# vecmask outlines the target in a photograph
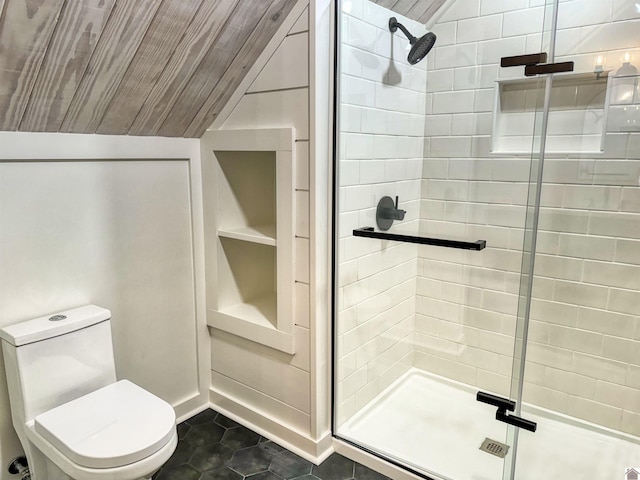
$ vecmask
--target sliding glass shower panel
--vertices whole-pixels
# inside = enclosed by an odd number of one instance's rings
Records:
[[[633,1],[598,0],[577,0],[558,3],[555,43],[555,62],[575,61],[574,72],[553,76],[546,141],[532,293],[521,414],[538,422],[537,433],[519,432],[514,479],[584,477],[601,479],[630,478],[632,467],[640,472],[640,177],[640,96],[638,90],[640,59],[640,5]]]

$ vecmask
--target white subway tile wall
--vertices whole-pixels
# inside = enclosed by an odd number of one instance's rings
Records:
[[[413,366],[418,258],[416,246],[352,237],[352,229],[375,225],[375,212],[378,201],[384,196],[399,197],[400,207],[408,212],[401,227],[418,232],[426,105],[426,63],[410,66],[406,61],[409,43],[399,30],[395,35],[389,32],[388,21],[393,15],[417,37],[426,33],[425,27],[366,0],[343,1],[342,34],[340,130],[342,141],[339,172],[340,198],[339,234],[340,246],[339,312],[336,326],[339,338],[338,407],[340,423],[347,419]]]
[[[411,365],[503,395],[509,394],[530,168],[528,155],[491,154],[496,79],[522,76],[522,68],[499,69],[500,56],[539,52],[543,43],[544,2],[533,0],[456,0],[429,28],[439,36],[435,47],[424,62],[412,67],[405,62],[407,41],[400,34],[390,35],[385,24],[392,12],[365,0],[351,0],[342,15],[341,106],[339,268],[339,423],[349,418]],[[603,82],[554,89],[548,148],[555,153],[545,160],[524,401],[639,436],[640,432],[640,131],[628,128],[622,106],[605,111]],[[575,60],[577,72],[591,72],[599,55],[606,70],[617,70],[627,52],[640,68],[640,12],[627,0],[594,0],[584,9],[584,0],[560,2],[557,61]],[[375,206],[382,195],[399,195],[401,207],[409,211],[404,226],[428,235],[487,240],[488,248],[478,253],[352,237],[352,228],[374,225]],[[503,92],[502,105],[510,117],[501,126],[500,150],[518,152],[531,143],[538,92]],[[425,28],[398,16],[414,35],[420,36]]]
[[[433,97],[433,108],[425,123],[426,148],[421,197],[421,228],[429,233],[487,239],[488,248],[481,252],[458,252],[429,247],[419,248],[415,356],[415,366],[501,394],[509,393],[513,344],[530,162],[526,156],[495,156],[476,146],[490,138],[495,79],[522,75],[522,69],[498,69],[500,56],[540,52],[544,11],[539,2],[484,0],[477,2],[456,2],[431,28],[447,39],[434,47],[435,60],[428,70],[427,90]],[[546,160],[538,241],[524,401],[639,436],[640,378],[640,246],[639,131],[628,127],[624,107],[612,107],[605,117],[605,83],[586,78],[557,84],[553,91],[547,149],[556,153]],[[640,66],[640,13],[631,1],[561,1],[559,10],[558,61],[576,59],[577,72],[591,72],[599,55],[606,71],[620,68],[625,52]],[[535,87],[528,92],[516,86],[501,91],[502,114],[509,119],[500,125],[500,150],[516,152],[531,149],[536,104],[540,101]],[[591,152],[598,152],[604,134],[604,152],[596,157]]]

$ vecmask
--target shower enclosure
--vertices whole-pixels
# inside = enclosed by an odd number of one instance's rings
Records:
[[[639,478],[640,467],[640,72],[640,2],[629,0],[342,0],[338,6],[334,298],[334,436],[426,478],[460,480],[595,478],[605,480]],[[431,31],[437,40],[424,59],[412,66],[407,60],[411,46],[404,31],[389,31],[392,16],[418,39]]]

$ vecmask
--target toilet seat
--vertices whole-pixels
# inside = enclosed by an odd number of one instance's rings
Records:
[[[142,460],[163,448],[175,434],[175,413],[169,404],[142,388],[126,380],[121,380],[36,416],[33,429],[72,461],[82,466],[92,468],[111,468],[130,464]]]

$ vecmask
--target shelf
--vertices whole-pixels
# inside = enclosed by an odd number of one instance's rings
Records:
[[[246,302],[228,306],[220,310],[208,310],[207,315],[207,323],[209,327],[221,330],[228,333],[251,340],[288,354],[295,354],[294,335],[276,329],[277,313],[277,298],[275,293],[256,298]]]
[[[223,237],[272,246],[276,246],[276,225],[262,225],[264,226],[243,227],[232,229],[218,229],[218,236]]]
[[[479,240],[472,242],[461,241],[448,239],[439,238],[423,237],[375,231],[373,227],[365,227],[353,230],[353,235],[359,237],[373,238],[378,239],[402,242],[445,247],[450,248],[472,250],[478,251],[486,248],[486,240]]]
[[[275,293],[259,297],[245,303],[241,303],[230,306],[218,311],[221,314],[243,320],[261,326],[275,329],[277,314],[276,294]]]

